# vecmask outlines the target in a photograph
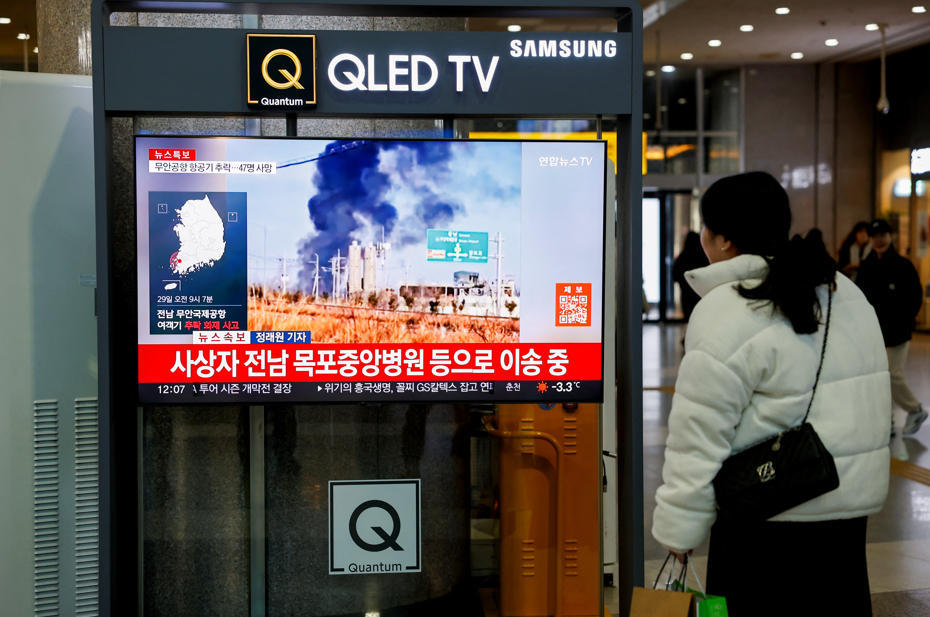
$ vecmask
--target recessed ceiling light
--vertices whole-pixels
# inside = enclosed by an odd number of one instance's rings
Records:
[[[651,114],[649,113],[644,113],[643,116],[644,119],[647,120],[651,119]]]
[[[685,52],[680,55],[681,60],[692,60],[694,56],[693,55],[692,53]]]
[[[0,24],[6,25],[11,23],[11,19],[7,17],[0,17]]]
[[[39,51],[37,46],[33,49],[33,53],[38,54]]]
[[[509,32],[520,32],[523,28],[519,25],[515,24],[513,25],[509,25],[508,28],[507,28]]]
[[[743,25],[741,26],[740,27],[740,31],[745,32],[752,32],[755,28],[751,25]]]
[[[18,40],[28,40],[30,37],[30,35],[26,33],[20,33],[16,36]]]
[[[831,47],[836,46],[839,44],[838,40],[836,39],[827,39],[825,42],[826,45]]]
[[[879,28],[878,24],[872,23],[874,24],[869,24],[864,27],[868,31],[875,31],[879,30]]]
[[[923,6],[915,6],[911,9],[913,13],[926,13],[926,8]]]
[[[656,75],[656,71],[652,70],[647,70],[645,74],[648,77],[653,77]]]
[[[683,105],[687,104],[687,99],[685,98],[679,98],[677,102],[679,103],[677,104]]]
[[[713,39],[715,40],[711,40],[707,42],[710,47],[719,47],[723,44],[720,40]]]
[[[786,15],[790,13],[790,9],[786,7],[782,7],[780,8],[776,8],[775,12],[779,15]]]
[[[800,52],[795,52],[790,55],[791,59],[798,60],[802,59],[804,58],[804,54]]]
[[[661,71],[665,73],[671,73],[675,72],[676,68],[674,66],[670,65],[665,65],[661,67]]]

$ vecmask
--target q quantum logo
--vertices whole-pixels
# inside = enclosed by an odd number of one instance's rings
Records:
[[[249,105],[264,108],[296,108],[317,105],[316,81],[316,36],[301,34],[251,34],[247,34],[247,101]]]

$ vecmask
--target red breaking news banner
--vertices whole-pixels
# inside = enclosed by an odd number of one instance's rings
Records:
[[[140,345],[139,350],[140,399],[144,402],[168,395],[177,402],[231,402],[263,399],[344,401],[359,400],[430,400],[435,398],[472,400],[479,395],[486,400],[587,400],[601,397],[601,345],[592,343],[571,344],[405,345],[259,344],[237,345]]]
[[[141,383],[188,383],[244,381],[255,382],[289,381],[293,382],[316,381],[324,382],[473,380],[492,381],[521,380],[599,380],[601,375],[601,345],[593,343],[570,344],[406,345],[377,344],[373,345],[292,344],[253,345],[139,345],[139,378]]]
[[[196,161],[196,149],[148,149],[149,161],[159,161],[163,160],[172,161]]]

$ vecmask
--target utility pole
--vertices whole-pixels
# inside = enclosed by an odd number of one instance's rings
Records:
[[[264,233],[263,242],[263,265],[262,269],[263,273],[262,287],[263,293],[263,299],[267,294],[267,228],[263,226]]]
[[[330,269],[332,273],[333,279],[333,293],[332,295],[334,299],[338,291],[338,257],[333,256],[329,261],[331,265]]]
[[[283,294],[287,296],[287,269],[286,265],[287,263],[287,259],[282,257],[283,272],[282,279]]]
[[[314,280],[312,290],[312,295],[316,298],[319,294],[319,270],[320,272],[319,263],[319,255],[315,253],[315,262],[314,260],[315,267]]]
[[[497,254],[491,257],[497,260],[497,268],[496,299],[498,317],[503,317],[503,292],[502,269],[502,263],[504,255],[502,249],[504,240],[500,232],[498,232],[497,237],[491,241],[497,243]]]

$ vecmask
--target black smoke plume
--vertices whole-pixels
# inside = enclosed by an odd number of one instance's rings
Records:
[[[392,186],[392,178],[378,169],[382,152],[398,150],[398,177],[393,182],[404,184],[408,174],[416,168],[427,167],[429,177],[450,173],[451,144],[447,142],[415,141],[373,141],[354,146],[353,142],[336,141],[327,145],[325,152],[318,160],[313,180],[318,192],[308,201],[309,214],[316,231],[303,241],[299,250],[303,266],[300,273],[300,284],[306,292],[312,289],[315,266],[309,263],[318,255],[321,268],[330,266],[329,260],[340,252],[345,258],[352,240],[370,240],[359,237],[360,231],[367,227],[384,230],[384,236],[396,248],[425,240],[425,230],[449,224],[456,215],[464,212],[464,207],[459,203],[443,198],[425,186],[410,187],[418,194],[418,202],[412,215],[399,220],[397,209],[385,198]],[[332,276],[321,275],[321,290],[331,288]]]

